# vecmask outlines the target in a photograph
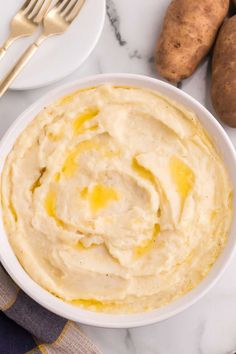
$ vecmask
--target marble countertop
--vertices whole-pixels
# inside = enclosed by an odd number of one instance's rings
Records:
[[[219,282],[204,298],[187,310],[171,319],[158,324],[129,330],[118,329],[114,330],[81,326],[86,333],[94,340],[104,354],[227,354],[236,351],[236,257],[230,265]],[[66,82],[89,75],[110,72],[127,72],[143,74],[158,78],[154,67],[153,56],[156,40],[161,24],[164,12],[170,1],[166,0],[107,0],[107,13],[104,31],[96,48],[85,64],[62,82]],[[0,137],[23,110],[43,94],[60,83],[48,87],[29,91],[9,91],[0,101]],[[207,58],[192,77],[179,85],[180,88],[190,94],[212,111],[209,95],[209,62]],[[236,130],[225,127],[228,134],[236,147]]]

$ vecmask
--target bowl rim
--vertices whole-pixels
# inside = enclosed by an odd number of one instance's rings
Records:
[[[226,246],[209,273],[198,286],[180,298],[165,306],[147,312],[135,314],[107,314],[100,312],[94,312],[84,309],[78,308],[61,300],[44,289],[33,280],[29,276],[20,264],[13,251],[8,241],[8,238],[3,225],[2,216],[2,211],[0,205],[0,260],[4,267],[11,277],[20,288],[33,299],[48,310],[60,316],[83,324],[107,328],[127,328],[138,327],[155,323],[165,320],[176,315],[191,306],[203,297],[215,284],[220,278],[234,256],[236,249],[236,218],[234,217]],[[58,98],[83,87],[97,86],[103,83],[110,83],[152,89],[155,91],[163,94],[193,111],[197,114],[199,119],[207,131],[212,130],[210,134],[219,150],[228,168],[233,185],[234,191],[236,189],[236,166],[236,154],[232,142],[220,124],[208,110],[195,99],[183,91],[175,87],[168,83],[143,75],[120,73],[110,74],[102,74],[90,76],[62,85],[48,92],[43,96],[32,104],[14,121],[2,138],[0,144],[0,175],[4,165],[5,159],[12,147],[17,137],[21,132],[36,115],[44,107]],[[233,197],[234,210],[236,210],[236,201]]]

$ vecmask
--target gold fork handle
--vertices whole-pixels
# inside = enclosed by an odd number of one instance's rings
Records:
[[[39,47],[40,46],[36,43],[31,44],[28,48],[23,54],[17,62],[0,83],[0,97],[4,96],[3,95],[9,87],[14,80],[25,66],[33,55],[37,50]]]
[[[17,38],[18,37],[14,37],[10,36],[9,37],[5,42],[0,49],[0,60],[2,59],[5,54],[7,50],[10,46]]]
[[[1,49],[0,47],[0,61],[2,59],[6,52],[6,50],[3,46]]]

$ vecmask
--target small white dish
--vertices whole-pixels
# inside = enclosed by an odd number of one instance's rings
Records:
[[[48,85],[62,79],[70,74],[78,68],[87,58],[95,47],[102,32],[105,18],[106,0],[86,0],[84,5],[78,17],[64,34],[52,37],[48,39],[42,44],[37,52],[12,84],[10,89],[21,90],[32,89]],[[13,65],[27,47],[28,45],[32,43],[39,33],[39,30],[34,36],[20,39],[15,42],[8,50],[5,56],[0,62],[0,78],[2,78]],[[0,40],[0,47],[6,39],[9,33],[9,26],[11,19],[22,5],[24,0],[8,0],[1,3]]]
[[[234,217],[228,241],[225,248],[208,275],[197,287],[184,296],[168,305],[158,309],[148,312],[136,314],[117,315],[92,312],[66,303],[49,293],[32,280],[19,263],[9,243],[3,225],[0,206],[0,260],[14,281],[32,298],[46,308],[55,313],[63,317],[82,323],[100,327],[119,328],[127,328],[141,326],[158,322],[164,320],[173,316],[187,308],[198,300],[211,289],[220,277],[232,258],[236,248],[236,218]],[[86,78],[73,83],[68,84],[51,91],[28,108],[13,124],[3,138],[0,145],[0,175],[7,155],[11,150],[18,136],[28,124],[37,114],[44,107],[58,98],[81,88],[89,87],[109,82],[118,85],[136,86],[155,90],[178,102],[196,113],[199,119],[214,141],[227,167],[233,183],[234,192],[236,189],[236,157],[234,148],[226,133],[216,119],[199,103],[193,98],[182,91],[164,82],[144,76],[129,74],[106,74]],[[236,200],[234,197],[233,204],[234,210],[236,210]]]

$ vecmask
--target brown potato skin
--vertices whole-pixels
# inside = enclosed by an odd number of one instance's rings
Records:
[[[214,49],[212,65],[212,77],[211,90],[212,102],[216,112],[221,120],[230,126],[236,127],[236,15],[225,21],[221,29]]]
[[[156,55],[156,68],[160,75],[172,82],[178,82],[190,76],[195,70],[200,62],[209,51],[215,39],[218,30],[229,9],[229,0],[173,0],[168,8],[164,19],[163,28],[157,44]]]

